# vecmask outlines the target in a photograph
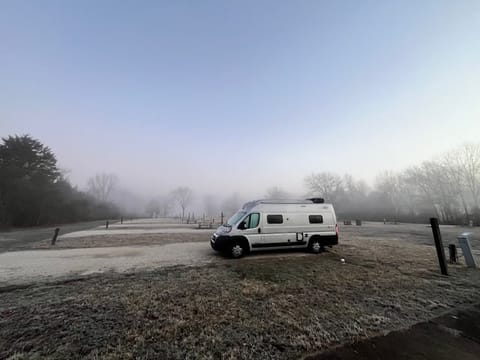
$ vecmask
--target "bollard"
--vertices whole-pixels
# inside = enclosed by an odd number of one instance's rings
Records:
[[[446,265],[445,255],[443,247],[441,235],[439,227],[438,219],[436,218],[430,218],[430,222],[434,239],[437,254],[442,275],[448,275],[447,264]]]
[[[450,263],[454,264],[457,263],[458,258],[457,255],[456,245],[454,244],[449,244],[448,249],[449,247],[449,257]]]
[[[109,226],[109,221],[107,220],[105,226],[107,230]]]
[[[465,262],[468,267],[472,267],[475,268],[476,264],[474,256],[473,256],[471,248],[469,239],[470,235],[470,233],[464,233],[462,234],[457,236],[457,239],[462,250],[463,255],[465,259]]]
[[[51,245],[55,245],[57,237],[59,233],[59,230],[61,229],[57,228],[54,230],[54,234],[51,241]]]

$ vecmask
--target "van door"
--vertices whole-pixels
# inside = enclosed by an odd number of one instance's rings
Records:
[[[262,243],[259,247],[280,247],[294,245],[295,241],[295,233],[288,232],[288,217],[284,214],[278,214],[271,213],[269,214],[263,214],[263,229],[262,227],[263,238],[261,239]]]
[[[263,235],[261,231],[261,221],[259,213],[251,213],[245,217],[239,224],[238,228],[245,237],[247,237],[251,245],[257,244],[261,242]],[[245,224],[242,228],[241,224]]]

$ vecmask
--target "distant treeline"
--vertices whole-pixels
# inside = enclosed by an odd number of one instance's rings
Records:
[[[322,196],[326,201],[334,204],[339,219],[356,219],[380,221],[428,222],[428,217],[436,216],[444,224],[469,224],[480,225],[480,144],[466,144],[434,159],[406,169],[400,172],[385,172],[379,175],[373,187],[347,174],[342,176],[328,172],[313,173],[305,178],[306,196]],[[28,135],[3,138],[0,147],[0,226],[31,226],[90,220],[118,218],[121,210],[110,201],[115,198],[117,178],[112,174],[97,174],[88,180],[88,190],[84,192],[71,185],[59,169],[55,155],[50,149]],[[144,215],[153,217],[175,215],[188,220],[194,217],[192,210],[192,190],[186,186],[180,186],[164,196],[151,199],[144,208]],[[248,199],[241,199],[241,191],[222,200],[215,195],[206,195],[202,202],[203,211],[196,214],[198,218],[204,216],[219,219],[221,215],[230,216]],[[268,189],[264,197],[278,199],[296,197],[275,186]],[[135,202],[135,196],[127,194],[122,205]],[[121,204],[117,198],[114,203]],[[141,215],[141,210],[135,213]]]
[[[373,188],[369,188],[363,181],[357,181],[350,175],[341,176],[326,172],[313,174],[305,179],[305,184],[311,194],[322,196],[328,201],[333,203],[339,217],[344,218],[384,221],[427,222],[429,217],[436,217],[444,224],[469,224],[480,225],[480,144],[466,144],[430,161],[426,161],[417,166],[410,167],[398,173],[386,172],[378,176]]]
[[[54,153],[40,142],[27,135],[22,136],[10,136],[2,139],[0,146],[0,226],[31,226],[113,218],[119,216],[119,210],[112,204],[81,191],[71,185],[57,166],[57,161]]]

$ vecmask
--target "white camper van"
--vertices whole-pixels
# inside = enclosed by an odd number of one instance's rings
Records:
[[[321,197],[303,200],[258,200],[247,203],[224,224],[218,228],[211,238],[211,246],[214,250],[223,252],[237,259],[250,251],[255,251],[264,249],[305,248],[315,253],[319,253],[324,247],[338,244],[338,227],[333,206],[325,203]]]

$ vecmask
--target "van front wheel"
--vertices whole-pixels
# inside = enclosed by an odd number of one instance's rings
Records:
[[[233,243],[230,249],[230,254],[234,259],[240,258],[246,253],[246,249],[244,245],[243,244],[239,242],[234,242],[236,243]]]

